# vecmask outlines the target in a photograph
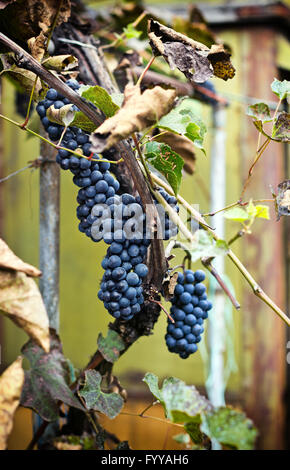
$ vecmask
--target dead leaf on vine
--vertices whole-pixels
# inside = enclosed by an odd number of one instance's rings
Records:
[[[21,272],[6,270],[0,270],[0,312],[12,320],[15,324],[21,328],[47,352],[49,351],[49,325],[47,313],[40,293],[35,281]]]
[[[29,264],[24,262],[18,257],[17,257],[4,241],[0,237],[0,268],[10,269],[12,270],[19,271],[23,272],[29,276],[38,277],[42,274],[40,270]]]
[[[191,82],[202,83],[214,75],[225,80],[233,78],[235,74],[235,70],[230,60],[230,53],[224,49],[223,45],[212,45],[210,49],[205,45],[177,32],[173,29],[167,27],[154,20],[149,20],[148,25],[148,35],[153,53],[157,56],[162,55],[172,69],[178,68]]]
[[[0,238],[0,312],[4,314],[20,327],[46,351],[49,351],[49,324],[47,314],[37,284],[29,276],[40,277],[41,271],[31,265],[24,262],[16,256],[4,241]]]
[[[34,85],[36,76],[33,72],[21,68],[16,66],[10,54],[1,54],[1,60],[3,67],[2,75],[3,74],[7,75],[13,84],[22,92],[30,95]],[[38,78],[34,89],[33,98],[35,100],[39,100],[43,89],[40,79]]]
[[[184,162],[183,170],[187,173],[191,175],[195,172],[195,163],[196,159],[195,152],[195,148],[193,142],[185,136],[175,134],[171,132],[167,132],[156,139],[158,142],[162,142],[168,145],[177,153],[183,158]]]
[[[165,300],[169,301],[172,297],[173,297],[176,284],[177,284],[178,272],[174,272],[174,273],[165,278],[162,285],[163,289],[163,293]]]
[[[4,0],[0,1],[0,10],[4,9],[5,8],[10,4],[16,1],[17,0]]]
[[[46,69],[50,70],[54,70],[59,72],[64,71],[68,71],[78,66],[78,59],[72,55],[60,55],[48,57],[47,59],[43,60],[42,64]]]
[[[24,381],[24,372],[22,366],[22,357],[17,357],[19,358],[9,366],[0,377],[0,450],[5,450],[7,446],[7,441],[13,426],[13,422],[14,414],[19,404],[22,389]]]
[[[27,0],[24,2],[20,0],[9,5],[1,12],[0,21],[1,31],[13,39],[21,42],[26,41],[34,58],[40,61],[43,57],[47,40],[50,30],[55,20],[55,27],[68,20],[71,12],[71,4],[70,0],[62,0],[62,3],[58,0]]]
[[[278,194],[276,198],[276,206],[278,214],[277,215],[277,220],[279,220],[281,216],[289,216],[290,214],[290,180],[285,180],[278,185]]]
[[[141,131],[157,122],[162,116],[166,114],[172,109],[176,95],[176,91],[172,89],[164,89],[159,86],[145,90],[142,94],[139,86],[127,85],[124,92],[124,99],[123,104],[119,111],[113,116],[105,121],[92,136],[92,142],[94,151],[101,152],[137,131]]]

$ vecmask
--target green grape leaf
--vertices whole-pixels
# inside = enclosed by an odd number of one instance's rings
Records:
[[[109,362],[113,363],[120,357],[120,353],[125,349],[125,345],[122,339],[118,334],[118,333],[113,330],[109,329],[108,333],[106,338],[100,333],[97,340],[98,348],[104,358]]]
[[[159,388],[157,376],[151,373],[147,373],[143,380],[148,386],[151,392],[159,401],[164,408],[165,416],[174,423],[180,423],[184,424],[184,430],[187,432],[194,443],[199,445],[204,443],[204,435],[208,436],[211,440],[214,439],[220,443],[229,447],[239,449],[252,449],[257,435],[257,432],[251,420],[242,412],[229,407],[215,407],[192,386],[187,385],[182,381],[174,377],[170,377],[164,380],[161,388]],[[188,443],[188,436],[182,434],[174,437],[180,443]]]
[[[271,122],[272,120],[270,112],[270,109],[268,105],[262,102],[254,104],[248,107],[247,114],[248,115],[254,119],[263,122],[261,123],[267,122]]]
[[[92,410],[98,411],[106,415],[111,419],[115,418],[120,412],[123,406],[124,402],[123,398],[119,394],[115,393],[106,393],[101,390],[101,384],[102,378],[101,374],[97,371],[93,370],[86,370],[85,373],[85,383],[83,388],[79,391],[79,395],[85,400],[86,405],[89,410],[94,409]]]
[[[204,137],[206,132],[206,127],[202,120],[195,114],[196,104],[195,100],[188,99],[185,100],[179,105],[166,115],[162,117],[158,123],[158,127],[180,135],[184,136],[188,138],[193,142],[196,147],[201,149],[205,154],[205,150],[203,146]]]
[[[227,407],[221,407],[203,414],[202,417],[201,431],[205,433],[210,439],[215,439],[222,444],[238,450],[249,450],[253,449],[256,437],[257,437],[257,431],[253,425],[253,421],[249,420],[243,412]]]
[[[152,141],[146,144],[145,153],[145,157],[148,162],[164,176],[174,191],[176,196],[180,187],[182,176],[182,170],[184,163],[183,159],[180,155],[173,151],[169,145]]]
[[[123,28],[123,31],[127,39],[136,38],[138,39],[142,34],[142,31],[138,31],[134,26],[133,23],[129,23],[126,27]]]
[[[289,94],[290,96],[290,81],[285,80],[281,81],[280,81],[275,78],[271,85],[271,88],[273,92],[274,93],[278,96],[280,100],[286,99]]]
[[[200,429],[201,421],[201,415],[196,416],[198,417],[192,418],[190,422],[185,423],[184,428],[189,435],[192,441],[196,444],[201,444],[203,441],[203,437],[202,433]]]
[[[272,138],[274,138],[279,141],[284,142],[289,142],[290,140],[290,113],[283,112],[275,119],[272,131]]]
[[[212,407],[205,398],[201,396],[194,386],[189,386],[179,379],[172,377],[166,378],[163,382],[161,390],[158,384],[158,377],[151,373],[147,373],[143,380],[148,386],[151,392],[154,396],[160,402],[164,409],[167,418],[176,423],[182,423],[191,421],[192,417],[199,415],[201,411]]]
[[[114,101],[107,91],[103,88],[99,86],[81,86],[79,90],[80,95],[87,100],[95,105],[98,109],[104,113],[107,118],[112,117],[119,109],[119,107]],[[85,131],[90,133],[94,131],[97,127],[82,111],[77,111],[75,114],[74,119],[71,125],[74,126],[79,127]]]
[[[174,435],[173,438],[177,443],[182,444],[189,444],[190,440],[190,438],[188,434],[181,433],[181,434]]]
[[[251,200],[247,207],[247,212],[249,216],[249,218],[259,218],[270,219],[269,212],[269,207],[264,205],[257,205],[255,206]]]
[[[186,245],[189,252],[190,251],[192,263],[204,257],[215,257],[221,255],[226,255],[229,249],[227,243],[223,240],[215,241],[211,234],[204,230],[197,230],[193,236],[194,240],[192,243]]]
[[[43,349],[32,340],[28,341],[22,348],[22,353],[29,361],[32,368],[25,372],[25,381],[22,393],[21,401],[21,405],[35,410],[41,417],[47,421],[52,421],[57,419],[59,415],[59,401],[76,408],[85,411],[84,407],[69,388],[70,380],[70,369],[62,352],[62,347],[58,337],[52,335],[50,345],[50,353],[45,353]]]
[[[232,207],[234,208],[229,209],[224,213],[224,217],[227,219],[235,221],[242,222],[249,219],[249,213],[245,210],[240,207]]]
[[[163,400],[161,390],[159,389],[158,378],[155,374],[151,373],[146,373],[145,378],[144,376],[143,380],[148,386],[151,392],[156,399],[162,404],[164,403]]]

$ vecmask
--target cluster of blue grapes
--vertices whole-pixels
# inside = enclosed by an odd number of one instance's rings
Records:
[[[148,268],[143,262],[146,257],[150,239],[146,237],[146,218],[139,196],[135,197],[127,193],[120,195],[116,194],[120,188],[119,183],[110,172],[110,163],[101,159],[97,154],[92,154],[90,136],[82,130],[72,126],[64,132],[64,127],[49,120],[47,116],[47,110],[53,105],[56,110],[70,103],[68,99],[63,97],[54,89],[49,89],[44,100],[40,101],[36,108],[43,125],[52,141],[59,141],[62,135],[61,146],[66,149],[59,149],[56,159],[62,169],[71,171],[74,175],[73,180],[74,184],[80,187],[77,198],[77,216],[79,220],[79,230],[84,233],[94,241],[104,240],[106,244],[110,245],[102,262],[102,266],[105,270],[98,294],[99,299],[103,301],[106,308],[112,316],[126,320],[130,319],[139,312],[144,301],[142,283],[148,272]],[[166,215],[164,219],[164,239],[168,239],[177,233],[177,228]],[[177,200],[168,194],[163,189],[159,189],[160,193],[168,203],[178,212]],[[65,83],[74,90],[78,90],[80,85],[76,80],[70,79]],[[92,158],[77,157],[69,151],[81,150],[83,156]]]
[[[197,343],[201,341],[201,335],[204,330],[203,325],[204,319],[208,318],[208,312],[212,307],[211,301],[207,299],[206,286],[202,283],[205,279],[205,275],[203,271],[199,270],[195,272],[191,270],[185,270],[184,273],[178,273],[178,277],[174,292],[174,296],[172,300],[171,315],[175,323],[168,319],[167,333],[165,337],[167,346],[169,351],[178,354],[181,358],[185,359],[198,350]]]

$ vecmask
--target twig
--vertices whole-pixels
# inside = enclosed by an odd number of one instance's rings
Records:
[[[216,215],[216,214],[227,210],[231,208],[236,206],[240,206],[242,207],[247,206],[250,202],[255,203],[273,202],[276,200],[274,199],[256,199],[258,200],[246,201],[248,202],[243,202],[240,200],[214,212],[201,214],[203,217],[208,216],[212,216]]]
[[[135,416],[133,417],[147,418],[159,421],[164,423],[169,424],[180,427],[184,428],[184,426],[182,424],[174,423],[168,420],[149,415],[143,415],[135,413],[125,412],[121,412],[120,415]]]
[[[26,169],[33,168],[33,164],[30,164],[12,173],[1,179],[0,180],[0,184],[8,180],[12,177],[15,176],[20,173],[26,170]]]
[[[91,161],[100,161],[100,159],[96,159],[91,157],[88,157],[82,154],[62,146],[58,144],[55,144],[47,139],[41,135],[33,131],[27,127],[15,121],[8,117],[1,114],[0,113],[0,118],[9,122],[16,126],[22,130],[26,131],[36,137],[45,142],[53,147],[58,150],[65,150],[79,158],[81,157]],[[114,161],[103,159],[101,159],[101,161],[106,162],[113,164],[118,164],[124,161],[123,160],[122,157],[120,160]]]
[[[119,42],[123,41],[126,37],[126,33],[124,32],[111,43],[100,47],[99,50],[102,51],[106,49],[112,48],[117,46]],[[143,19],[147,14],[147,12],[145,9],[137,18],[132,24],[133,27],[135,28]]]
[[[136,85],[139,86],[141,85],[141,83],[147,72],[153,63],[155,59],[155,55],[152,55],[151,59],[149,61],[141,74],[138,79]]]
[[[167,316],[171,321],[173,323],[175,323],[174,319],[171,316],[167,311],[163,305],[162,304],[162,303],[151,298],[149,298],[149,301],[154,303],[158,305],[159,305],[160,308],[164,311]]]
[[[238,310],[240,309],[240,305],[239,303],[232,294],[221,277],[218,273],[215,267],[211,264],[212,258],[201,258],[201,261],[203,265],[215,278],[218,283],[230,300],[235,308]]]
[[[290,327],[290,320],[285,314],[267,295],[258,284],[239,259],[232,251],[233,250],[228,250],[227,255],[235,265],[241,273],[251,287],[255,295],[257,296],[265,303]],[[177,197],[177,201],[184,205],[191,214],[194,219],[198,221],[203,228],[212,234],[213,237],[216,241],[220,239],[218,237],[215,233],[205,222],[201,214],[192,207],[190,205],[185,199],[178,195]],[[154,174],[152,174],[152,177],[156,183],[163,187],[169,194],[174,195],[172,188],[164,182],[164,181]],[[172,212],[168,212],[170,217]],[[173,211],[175,215],[177,214]],[[175,222],[176,224],[175,220],[171,219]]]

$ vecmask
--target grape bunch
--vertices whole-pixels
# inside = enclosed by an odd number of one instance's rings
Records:
[[[119,194],[120,184],[110,171],[110,163],[101,159],[98,155],[93,153],[89,134],[76,127],[70,126],[64,133],[64,127],[49,120],[47,116],[47,111],[52,105],[57,110],[70,103],[68,99],[63,97],[54,89],[49,89],[44,100],[40,101],[36,108],[44,127],[51,141],[58,141],[62,136],[61,145],[64,149],[59,149],[56,159],[61,168],[72,172],[74,184],[80,188],[77,197],[78,206],[76,210],[79,221],[79,230],[95,242],[102,240],[109,245],[106,255],[102,262],[102,266],[105,271],[100,286],[98,297],[112,316],[126,320],[130,319],[139,312],[144,301],[142,283],[148,272],[148,268],[144,263],[151,240],[147,232],[146,216],[139,196],[135,197],[127,193]],[[177,228],[170,220],[167,214],[164,214],[163,238],[167,240],[177,234]],[[160,188],[159,192],[170,205],[178,212],[177,200]],[[80,86],[76,80],[70,79],[65,83],[77,92]],[[71,153],[70,150],[81,152],[79,157]],[[72,106],[77,111],[78,107]]]
[[[165,337],[167,347],[170,352],[177,353],[181,358],[185,359],[198,350],[197,343],[201,341],[201,335],[204,331],[203,324],[204,320],[208,317],[208,312],[212,307],[211,301],[207,299],[206,286],[202,283],[205,279],[205,274],[201,269],[194,272],[191,270],[185,270],[184,273],[179,272],[174,292],[174,296],[171,300],[172,305],[170,311],[174,324],[168,317],[167,333]]]

